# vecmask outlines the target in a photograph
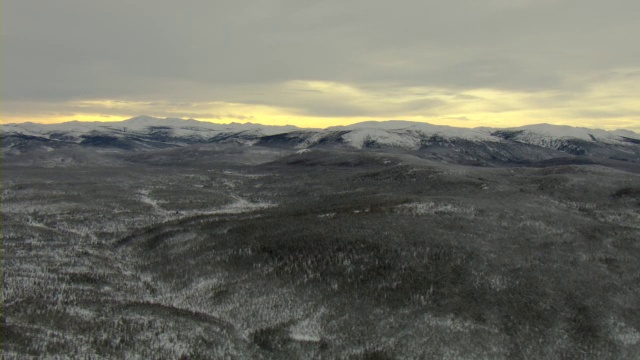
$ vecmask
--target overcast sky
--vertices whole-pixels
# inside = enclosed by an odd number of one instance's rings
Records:
[[[381,1],[375,0],[307,1],[303,0],[213,1],[118,0],[102,1],[72,0],[4,0],[2,4],[2,122],[88,120],[116,120],[141,115],[202,119],[223,122],[253,122],[307,126],[327,126],[367,120],[405,119],[458,126],[516,126],[528,123],[551,123],[612,129],[625,128],[640,131],[640,20],[640,0],[450,0],[446,1],[412,0]]]

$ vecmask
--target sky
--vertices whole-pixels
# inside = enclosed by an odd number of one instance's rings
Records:
[[[638,45],[640,1],[634,0],[399,0],[391,1],[369,0],[219,0],[211,1],[121,0],[99,1],[73,0],[3,0],[1,10],[1,122],[117,121],[140,115],[196,119],[224,123],[239,122],[316,127],[344,125],[362,121],[399,119],[465,127],[508,127],[539,123],[640,131],[640,49]]]

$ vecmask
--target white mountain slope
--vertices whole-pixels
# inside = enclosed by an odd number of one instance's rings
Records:
[[[189,139],[197,141],[205,141],[221,134],[241,134],[248,136],[257,137],[282,133],[299,130],[296,126],[269,126],[249,123],[241,124],[237,123],[225,124],[218,124],[190,119],[188,120],[169,118],[163,119],[146,116],[140,116],[128,120],[117,122],[83,122],[75,121],[57,124],[47,124],[27,123],[2,125],[2,131],[6,134],[15,133],[25,135],[42,137],[50,139],[55,139],[63,135],[65,139],[80,142],[84,136],[93,135],[105,135],[119,137],[135,135],[152,135],[157,134],[179,139]]]
[[[303,129],[292,126],[270,126],[248,123],[217,124],[190,119],[186,120],[170,118],[162,119],[145,116],[140,116],[125,121],[117,122],[71,122],[47,125],[31,123],[2,125],[2,132],[7,135],[16,134],[39,137],[53,140],[79,143],[93,136],[107,136],[111,138],[132,139],[178,144],[230,140],[249,145],[255,144],[258,139],[272,136],[269,143],[273,144],[278,141],[300,148],[336,144],[358,149],[370,147],[391,147],[409,149],[417,149],[426,144],[468,141],[475,143],[521,143],[556,149],[581,146],[586,144],[623,146],[640,144],[640,134],[625,130],[610,131],[543,124],[504,129],[486,128],[461,128],[406,121],[363,122],[346,126],[331,127],[324,129]],[[280,135],[281,139],[272,138]]]
[[[615,145],[629,145],[630,140],[640,140],[640,134],[625,130],[606,131],[606,130],[544,124],[530,125],[521,127],[501,129],[483,127],[475,128],[460,128],[404,121],[389,121],[381,122],[369,121],[346,126],[332,127],[325,130],[345,132],[341,137],[344,142],[355,148],[363,148],[368,142],[386,146],[408,148],[418,148],[424,138],[436,137],[452,140],[466,140],[476,142],[501,142],[510,141],[556,149],[566,146],[569,142],[578,140],[593,143],[599,143]]]
[[[492,136],[490,129],[474,129],[435,125],[424,123],[394,120],[394,121],[377,122],[373,121],[363,122],[347,126],[341,126],[328,128],[327,131],[337,131],[348,132],[341,136],[344,141],[355,148],[362,148],[367,144],[373,143],[385,146],[415,149],[420,147],[424,140],[435,136],[445,139],[460,139],[472,141],[488,141],[492,142],[501,141],[499,138]]]
[[[629,142],[625,139],[640,139],[640,135],[631,131],[623,130],[608,131],[599,129],[592,129],[580,127],[563,126],[546,124],[536,124],[516,128],[504,129],[509,131],[520,132],[514,135],[513,140],[546,147],[552,147],[553,143],[562,140],[572,139],[590,142],[597,142],[609,144],[621,145]]]

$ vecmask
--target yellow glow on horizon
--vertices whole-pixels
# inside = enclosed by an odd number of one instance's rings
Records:
[[[389,118],[367,117],[331,118],[322,117],[300,116],[285,114],[274,114],[263,117],[257,114],[253,115],[251,120],[246,121],[235,118],[213,118],[199,117],[195,120],[224,124],[235,122],[240,123],[250,122],[267,125],[293,125],[303,128],[325,128],[335,126],[344,126],[366,121],[376,121],[399,120],[422,122],[438,125],[469,128],[482,127],[504,128],[521,126],[533,124],[546,123],[558,125],[567,125],[577,127],[598,128],[607,130],[626,129],[640,132],[637,119],[631,118],[618,118],[613,121],[605,122],[587,118],[577,118],[570,120],[550,117],[552,115],[541,110],[537,111],[509,111],[498,113],[487,112],[465,113],[452,113],[446,116],[429,117],[419,116],[409,116]],[[35,118],[31,117],[19,118],[8,118],[3,124],[29,122],[52,124],[72,121],[93,122],[113,122],[126,120],[135,116],[108,116],[88,114],[77,114],[57,117]],[[545,121],[539,121],[542,117]]]
[[[120,116],[101,114],[92,114],[76,113],[78,114],[57,115],[23,116],[8,116],[4,115],[1,123],[3,124],[31,122],[45,124],[53,124],[73,121],[88,122],[115,122],[129,119],[132,116]]]
[[[500,128],[542,123],[606,129],[610,130],[623,128],[640,132],[640,83],[638,76],[629,74],[640,74],[640,70],[631,69],[612,74],[604,74],[572,79],[578,86],[571,86],[571,90],[513,91],[484,88],[461,90],[423,86],[406,87],[374,85],[363,86],[327,81],[296,80],[273,85],[259,85],[249,88],[229,89],[226,100],[210,101],[178,102],[164,100],[148,101],[113,99],[91,99],[70,101],[62,104],[54,103],[19,104],[28,112],[4,113],[0,123],[17,123],[22,122],[57,123],[71,121],[122,121],[142,114],[162,118],[190,118],[217,123],[248,122],[270,125],[293,125],[301,127],[316,128],[345,125],[366,121],[403,120],[470,128],[482,126]],[[242,102],[250,94],[250,102]]]

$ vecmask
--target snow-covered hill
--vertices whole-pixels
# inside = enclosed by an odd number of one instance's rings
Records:
[[[557,143],[566,140],[579,140],[589,142],[597,142],[609,144],[624,144],[640,139],[640,134],[625,130],[606,131],[606,130],[544,124],[537,124],[514,128],[506,129],[502,130],[502,135],[508,134],[508,138],[511,140],[547,147],[555,147]]]
[[[625,130],[610,131],[543,124],[501,129],[491,128],[461,128],[406,121],[363,122],[346,126],[331,127],[324,129],[304,129],[293,126],[270,126],[248,123],[217,124],[190,119],[186,120],[169,118],[162,119],[145,116],[141,116],[120,122],[73,122],[46,125],[31,123],[2,125],[4,151],[20,153],[34,146],[48,150],[66,146],[92,146],[139,150],[182,146],[201,143],[230,143],[247,146],[263,146],[296,149],[319,148],[368,149],[399,149],[409,151],[440,151],[444,149],[464,155],[466,160],[491,159],[509,160],[532,157],[538,160],[553,157],[546,149],[576,155],[593,155],[612,158],[622,158],[635,160],[640,152],[640,134]]]
[[[41,137],[46,139],[71,141],[79,143],[91,136],[109,136],[119,138],[142,136],[152,140],[156,138],[169,139],[177,144],[185,143],[202,142],[218,137],[225,134],[234,135],[246,139],[292,131],[299,129],[293,126],[268,126],[249,123],[241,124],[237,123],[225,124],[218,124],[190,119],[188,120],[169,118],[163,119],[146,116],[141,116],[119,122],[83,122],[75,121],[57,124],[47,124],[27,123],[2,125],[3,134],[18,134]]]
[[[402,147],[416,147],[416,139],[437,137],[448,139],[497,142],[504,141],[511,141],[551,148],[556,148],[565,141],[582,141],[621,145],[640,140],[640,134],[625,130],[606,131],[606,130],[544,124],[530,125],[521,127],[500,129],[483,127],[479,128],[460,128],[405,121],[395,121],[377,122],[369,121],[346,126],[328,128],[327,131],[349,131],[342,137],[349,143],[358,148],[369,142],[373,141],[386,145]]]

